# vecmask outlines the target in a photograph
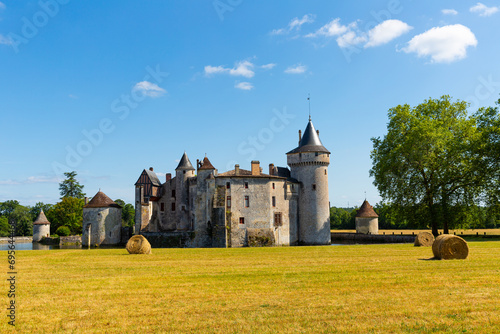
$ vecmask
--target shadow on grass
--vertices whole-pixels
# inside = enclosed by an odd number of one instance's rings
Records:
[[[423,259],[419,259],[417,260],[428,261],[432,261],[437,260],[437,261],[441,260],[435,257],[431,257],[433,258]]]

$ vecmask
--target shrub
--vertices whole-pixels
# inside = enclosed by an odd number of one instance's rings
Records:
[[[66,226],[61,226],[56,230],[56,234],[60,236],[69,236],[71,232],[69,228]]]

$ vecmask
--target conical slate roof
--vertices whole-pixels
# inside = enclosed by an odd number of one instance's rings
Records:
[[[84,206],[84,208],[101,208],[110,207],[121,208],[121,206],[117,204],[112,200],[105,194],[103,192],[99,191],[91,200],[89,203]]]
[[[377,214],[367,200],[365,200],[362,205],[358,211],[356,215],[356,217],[361,218],[377,218],[378,216]]]
[[[46,217],[42,209],[39,214],[35,221],[34,220],[33,225],[50,225],[50,223]]]
[[[176,169],[176,170],[180,169],[187,170],[195,170],[195,169],[192,165],[185,151],[184,153]]]
[[[286,154],[309,152],[319,152],[330,153],[323,145],[320,140],[317,132],[314,127],[310,118],[309,117],[309,121],[307,125],[298,147],[291,151]]]
[[[199,169],[200,170],[215,169],[215,168],[211,163],[207,157],[206,156],[203,160],[202,165]]]

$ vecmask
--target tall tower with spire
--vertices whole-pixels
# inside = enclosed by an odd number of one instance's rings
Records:
[[[175,192],[171,194],[175,199],[175,211],[178,217],[177,224],[177,230],[186,230],[190,228],[191,224],[189,217],[189,207],[188,178],[194,177],[195,173],[195,169],[192,165],[185,151],[176,169],[176,187]]]
[[[331,243],[328,183],[328,168],[330,161],[330,152],[324,147],[319,138],[319,131],[316,131],[310,117],[309,115],[309,120],[302,137],[299,129],[299,145],[293,150],[287,153],[287,162],[290,167],[291,177],[299,181],[300,185],[298,205],[298,238],[299,244],[310,245],[326,245]]]

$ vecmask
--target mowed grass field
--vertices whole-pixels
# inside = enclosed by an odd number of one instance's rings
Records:
[[[331,333],[500,333],[500,242],[470,242],[469,258],[465,260],[429,260],[433,255],[430,247],[414,247],[410,244],[222,249],[153,249],[153,255],[129,255],[124,249],[17,251],[17,324],[14,331],[8,324],[5,315],[0,325],[0,332],[51,333]],[[2,279],[2,295],[4,314],[7,304],[7,281]]]

